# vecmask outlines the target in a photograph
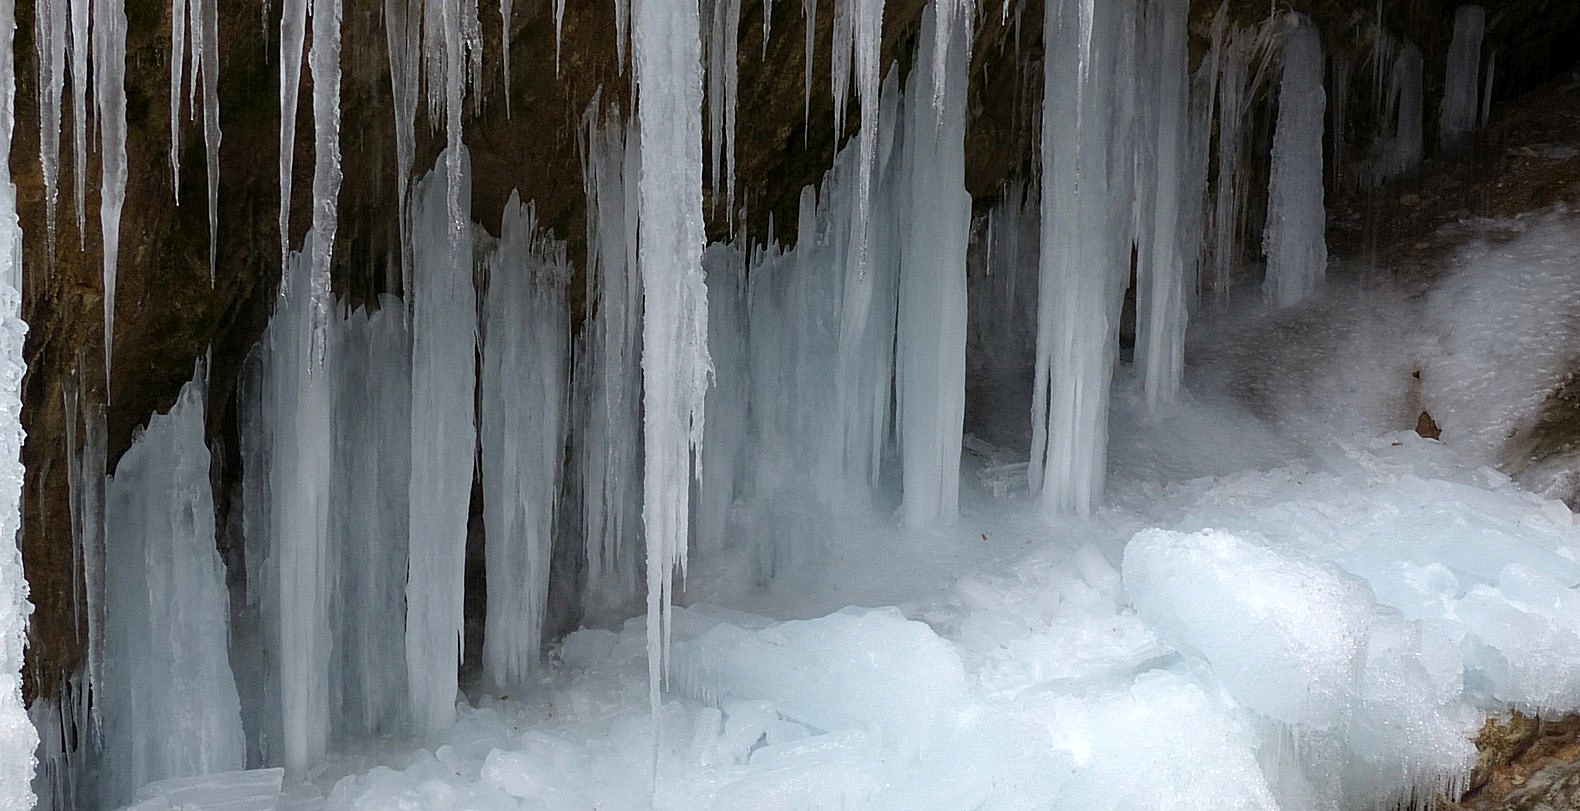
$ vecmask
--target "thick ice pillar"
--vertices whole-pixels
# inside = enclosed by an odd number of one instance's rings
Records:
[[[959,467],[964,405],[967,304],[966,287],[966,257],[972,201],[964,186],[964,131],[967,57],[961,17],[939,22],[932,6],[925,10],[917,65],[934,64],[933,48],[942,43],[948,53],[935,57],[943,67],[941,96],[933,97],[933,81],[925,70],[914,70],[906,93],[904,117],[910,213],[901,255],[896,376],[903,487],[902,522],[912,527],[953,520],[958,513]],[[955,28],[942,37],[931,36],[937,24]]]
[[[640,145],[639,216],[639,265],[643,282],[644,527],[646,532],[649,684],[655,718],[659,708],[659,685],[667,654],[668,624],[673,577],[685,568],[692,456],[700,449],[708,375],[706,291],[701,264],[703,246],[701,109],[702,95],[701,52],[698,6],[694,0],[638,0],[633,7],[634,64]]]
[[[458,186],[462,222],[470,224],[470,164],[464,151],[458,158],[441,153],[432,172],[416,185],[413,197],[413,279],[411,476],[409,486],[409,566],[406,593],[406,661],[413,722],[418,733],[432,732],[453,722],[462,645],[465,550],[476,444],[475,408],[477,316],[470,235],[453,240],[450,190]],[[458,165],[461,177],[448,178]]]
[[[1277,306],[1295,305],[1312,294],[1324,277],[1327,260],[1323,179],[1323,136],[1325,121],[1325,95],[1322,84],[1323,58],[1318,31],[1304,15],[1292,14],[1284,50],[1284,70],[1280,88],[1278,117],[1272,150],[1267,221],[1263,244],[1267,263],[1264,292]]]
[[[1105,480],[1108,407],[1123,291],[1129,270],[1131,196],[1128,179],[1131,101],[1120,78],[1133,76],[1135,5],[1132,1],[1048,0],[1045,15],[1045,87],[1042,141],[1042,221],[1037,354],[1034,385],[1029,483],[1050,512],[1089,513],[1101,493]]]

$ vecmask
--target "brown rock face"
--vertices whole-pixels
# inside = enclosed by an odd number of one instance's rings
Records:
[[[170,4],[159,0],[128,0],[127,94],[129,179],[121,232],[112,373],[106,385],[103,364],[96,138],[90,137],[84,200],[72,193],[70,100],[66,108],[56,241],[46,242],[31,2],[17,4],[17,145],[10,158],[25,236],[24,316],[31,327],[26,346],[23,555],[35,605],[24,681],[29,695],[50,694],[79,666],[86,627],[73,595],[77,577],[68,509],[66,392],[78,385],[87,403],[107,404],[110,469],[151,412],[168,408],[198,359],[210,351],[208,413],[222,548],[237,477],[234,393],[242,362],[265,324],[278,282],[279,4],[220,2],[220,97],[222,130],[215,280],[209,283],[205,164],[200,124],[183,125],[179,179],[169,169]],[[567,240],[575,265],[586,252],[578,138],[583,113],[600,89],[604,102],[629,109],[629,70],[617,61],[612,3],[605,0],[567,2],[558,59],[550,0],[519,0],[505,29],[492,3],[481,4],[485,63],[463,126],[474,169],[472,216],[491,228],[513,188],[537,203],[539,221]],[[745,0],[741,18],[737,201],[747,208],[746,234],[761,240],[771,218],[780,241],[792,241],[798,190],[821,177],[846,134],[833,131],[829,71],[833,0],[818,0],[811,102],[804,107],[805,24],[799,2],[773,2],[771,36],[763,47],[763,4]],[[382,2],[344,0],[341,104],[343,169],[333,283],[344,301],[355,303],[387,288],[396,244],[396,163]],[[1014,0],[1006,17],[998,0],[983,3],[973,50],[966,147],[968,191],[983,206],[1007,178],[1031,170],[1041,91],[1041,2]],[[1515,90],[1553,72],[1554,61],[1580,43],[1580,5],[1570,0],[1509,0],[1489,13],[1489,49],[1499,50],[1499,78]],[[1440,64],[1454,4],[1415,0],[1390,7],[1388,24],[1420,41],[1430,65]],[[290,232],[294,244],[306,230],[312,168],[311,79],[305,70],[297,116]],[[1358,16],[1376,13],[1373,0],[1302,0],[1286,4],[1314,15],[1331,49],[1358,48],[1348,38]],[[883,28],[884,69],[908,65],[925,0],[888,0]],[[445,135],[419,123],[416,172],[431,165]],[[1231,13],[1248,22],[1266,17],[1264,1],[1230,0]],[[1198,39],[1220,3],[1195,0],[1191,18]],[[510,42],[512,74],[506,87],[500,56],[501,38]],[[709,234],[723,236],[727,221],[719,205]],[[571,307],[579,313],[581,284],[573,279]],[[74,212],[80,201],[88,217],[80,230]]]

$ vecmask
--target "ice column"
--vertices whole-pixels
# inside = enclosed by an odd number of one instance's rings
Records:
[[[1325,276],[1327,258],[1323,193],[1323,133],[1325,121],[1325,96],[1322,84],[1323,60],[1318,31],[1302,14],[1291,15],[1284,52],[1284,71],[1280,88],[1278,117],[1272,149],[1267,222],[1263,245],[1268,260],[1263,293],[1278,306],[1291,306],[1311,295]]]
[[[724,548],[729,534],[730,512],[746,469],[749,377],[746,307],[746,258],[734,247],[716,243],[708,247],[703,258],[708,290],[708,348],[715,367],[714,381],[707,391],[706,410],[709,420],[697,496],[694,530],[698,552],[709,553]]]
[[[1045,87],[1042,141],[1042,220],[1037,355],[1034,377],[1029,484],[1048,511],[1089,513],[1101,493],[1105,479],[1108,401],[1123,291],[1128,271],[1130,196],[1121,168],[1131,159],[1124,148],[1129,107],[1115,78],[1132,76],[1125,36],[1134,23],[1134,4],[1127,1],[1083,5],[1075,0],[1049,0],[1045,14]]]
[[[407,572],[407,537],[411,439],[410,347],[405,308],[397,298],[381,296],[376,311],[359,311],[333,323],[331,350],[333,362],[333,475],[330,482],[330,536],[337,556],[336,587],[331,598],[331,626],[334,636],[330,676],[334,729],[347,736],[367,737],[404,732],[407,706],[403,621]]]
[[[334,562],[328,533],[331,488],[333,391],[329,373],[329,357],[317,357],[311,327],[314,311],[328,306],[314,300],[321,294],[310,284],[317,233],[309,231],[302,250],[286,256],[286,273],[266,337],[267,349],[259,368],[265,393],[260,418],[268,428],[266,525],[267,543],[266,581],[259,584],[274,665],[270,686],[280,703],[281,747],[268,758],[298,775],[326,752],[330,726],[329,679],[331,649],[329,606]]]
[[[706,290],[700,261],[703,249],[701,108],[702,92],[700,31],[697,5],[689,0],[674,3],[640,0],[635,4],[633,36],[641,167],[639,185],[639,263],[643,284],[644,523],[647,548],[649,694],[655,720],[660,706],[660,678],[666,667],[671,594],[675,575],[685,571],[692,455],[700,453],[708,375]]]
[[[168,415],[154,415],[121,459],[106,491],[108,615],[106,671],[101,693],[105,731],[100,783],[103,804],[110,807],[129,801],[136,789],[153,780],[240,769],[246,765],[238,696],[227,653],[229,607],[223,568],[216,549],[208,451],[204,441],[204,409],[201,378],[186,385]]]
[[[905,100],[906,194],[899,198],[910,202],[908,227],[901,253],[896,378],[903,486],[902,522],[911,528],[954,520],[958,512],[960,448],[964,409],[966,322],[966,262],[972,201],[964,186],[964,129],[966,97],[965,33],[959,16],[938,17],[931,6],[924,11],[918,65],[933,62],[931,51],[941,43],[946,53],[935,58],[944,66],[942,95],[934,95],[933,78],[920,70],[912,74]],[[930,35],[938,25],[953,29],[936,38]]]
[[[487,601],[483,662],[486,680],[496,689],[520,686],[538,663],[566,431],[568,332],[564,287],[570,275],[563,244],[538,234],[534,208],[513,193],[504,210],[500,239],[486,261],[488,277],[484,307],[481,424],[483,511],[486,543]]]
[[[1478,119],[1480,95],[1479,90],[1481,49],[1485,28],[1485,11],[1481,6],[1465,5],[1456,10],[1454,28],[1445,70],[1444,91],[1439,120],[1440,138],[1443,147],[1450,147],[1476,128]]]
[[[470,164],[464,148],[459,156],[440,154],[435,169],[416,185],[412,210],[414,257],[413,287],[411,448],[409,569],[406,591],[406,662],[413,722],[419,732],[432,732],[453,722],[463,628],[464,558],[476,441],[474,400],[477,317],[470,239],[454,249],[452,204],[461,201],[463,222],[470,223]],[[449,176],[458,166],[460,177]]]
[[[588,570],[584,609],[594,617],[623,612],[623,605],[637,596],[640,569],[642,480],[641,465],[641,282],[636,265],[636,214],[637,138],[625,138],[617,111],[612,108],[601,126],[598,121],[600,101],[595,99],[585,119],[583,179],[587,214],[587,302],[591,312],[578,339],[574,397],[577,404],[575,475],[580,490],[582,530],[585,539]]]
[[[31,789],[37,734],[23,707],[20,688],[27,617],[31,612],[18,543],[23,472],[20,456],[23,434],[21,423],[21,383],[25,369],[22,352],[26,326],[21,319],[22,233],[17,217],[15,188],[9,172],[14,122],[15,78],[13,56],[14,0],[0,0],[0,103],[0,805],[22,808],[32,807],[35,798]]]
[[[1382,125],[1385,129],[1377,150],[1378,158],[1373,171],[1373,181],[1380,183],[1414,170],[1419,165],[1423,151],[1423,57],[1418,47],[1406,40],[1395,55],[1391,69],[1386,92],[1386,103],[1382,117]]]
[[[1146,127],[1138,145],[1139,187],[1145,192],[1138,208],[1136,366],[1141,368],[1144,399],[1151,408],[1175,399],[1182,377],[1186,321],[1185,292],[1187,274],[1194,269],[1194,256],[1187,255],[1181,220],[1186,195],[1200,195],[1187,182],[1195,174],[1188,162],[1196,158],[1187,152],[1189,95],[1186,21],[1189,0],[1153,0],[1147,4],[1142,34],[1143,88],[1144,99],[1140,107]]]

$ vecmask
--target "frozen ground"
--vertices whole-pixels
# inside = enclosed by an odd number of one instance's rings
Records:
[[[729,555],[698,563],[674,621],[674,661],[657,726],[648,706],[643,622],[575,633],[554,648],[536,683],[513,695],[475,697],[454,727],[421,741],[380,741],[332,758],[289,794],[300,807],[361,808],[1350,808],[1433,799],[1456,789],[1475,757],[1471,739],[1485,715],[1513,707],[1542,714],[1580,710],[1580,533],[1565,505],[1525,490],[1494,468],[1501,437],[1528,421],[1569,358],[1580,227],[1561,209],[1514,221],[1477,224],[1451,275],[1425,293],[1335,280],[1320,303],[1295,312],[1246,308],[1200,320],[1183,401],[1159,414],[1145,413],[1126,369],[1116,385],[1109,506],[1087,520],[1043,518],[1010,464],[1024,446],[1023,397],[1005,380],[973,390],[968,428],[982,437],[963,458],[962,517],[950,530],[901,533],[886,518],[829,524],[821,549],[758,588]],[[1427,407],[1445,430],[1442,443],[1399,431]]]

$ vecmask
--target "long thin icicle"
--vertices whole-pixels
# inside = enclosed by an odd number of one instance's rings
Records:
[[[218,232],[218,197],[220,170],[219,154],[221,138],[218,84],[219,72],[218,0],[191,0],[201,7],[201,68],[203,93],[203,119],[207,180],[209,239],[209,275],[211,287],[214,283]]]
[[[186,64],[187,44],[186,40],[187,0],[171,0],[171,30],[169,100],[169,159],[172,175],[172,189],[176,205],[180,204],[180,133],[181,111],[183,106],[182,91],[185,78],[184,71]]]
[[[415,122],[420,93],[422,43],[421,38],[422,0],[385,0],[386,41],[392,90],[397,160],[396,191],[399,211],[397,216],[401,247],[402,290],[408,310],[411,306],[410,295],[404,295],[412,289],[412,272],[411,215],[408,205],[415,141]]]
[[[48,253],[52,262],[56,237],[56,210],[58,195],[61,112],[61,104],[65,72],[67,9],[65,0],[39,0],[35,5],[35,51],[37,58],[37,81],[39,104],[40,162],[45,188],[45,197]]]
[[[69,0],[71,65],[73,114],[75,212],[79,239],[79,248],[85,245],[85,210],[87,107],[87,91],[90,44],[89,37],[89,0]]]
[[[805,19],[804,80],[804,140],[807,136],[810,114],[810,98],[814,58],[817,0],[803,0],[803,11]]]
[[[499,10],[501,21],[501,55],[506,114],[507,119],[511,118],[511,52],[511,22],[513,5],[512,0],[500,0]],[[559,61],[559,38],[557,21],[556,40],[556,72],[558,75]],[[563,0],[556,0],[556,20],[558,21],[563,12]]]
[[[126,19],[123,0],[94,0],[92,36],[96,103],[101,141],[101,183],[100,212],[103,246],[104,365],[106,387],[108,391],[111,370],[116,282],[120,222],[128,175],[126,160],[126,97],[124,88]]]
[[[639,187],[639,259],[644,288],[643,337],[644,425],[644,520],[647,548],[647,645],[650,699],[655,725],[659,718],[661,677],[666,671],[674,575],[685,572],[692,456],[700,453],[707,382],[711,370],[707,348],[707,303],[701,261],[703,247],[701,110],[702,86],[699,15],[696,3],[637,0],[633,35],[641,168]]]

